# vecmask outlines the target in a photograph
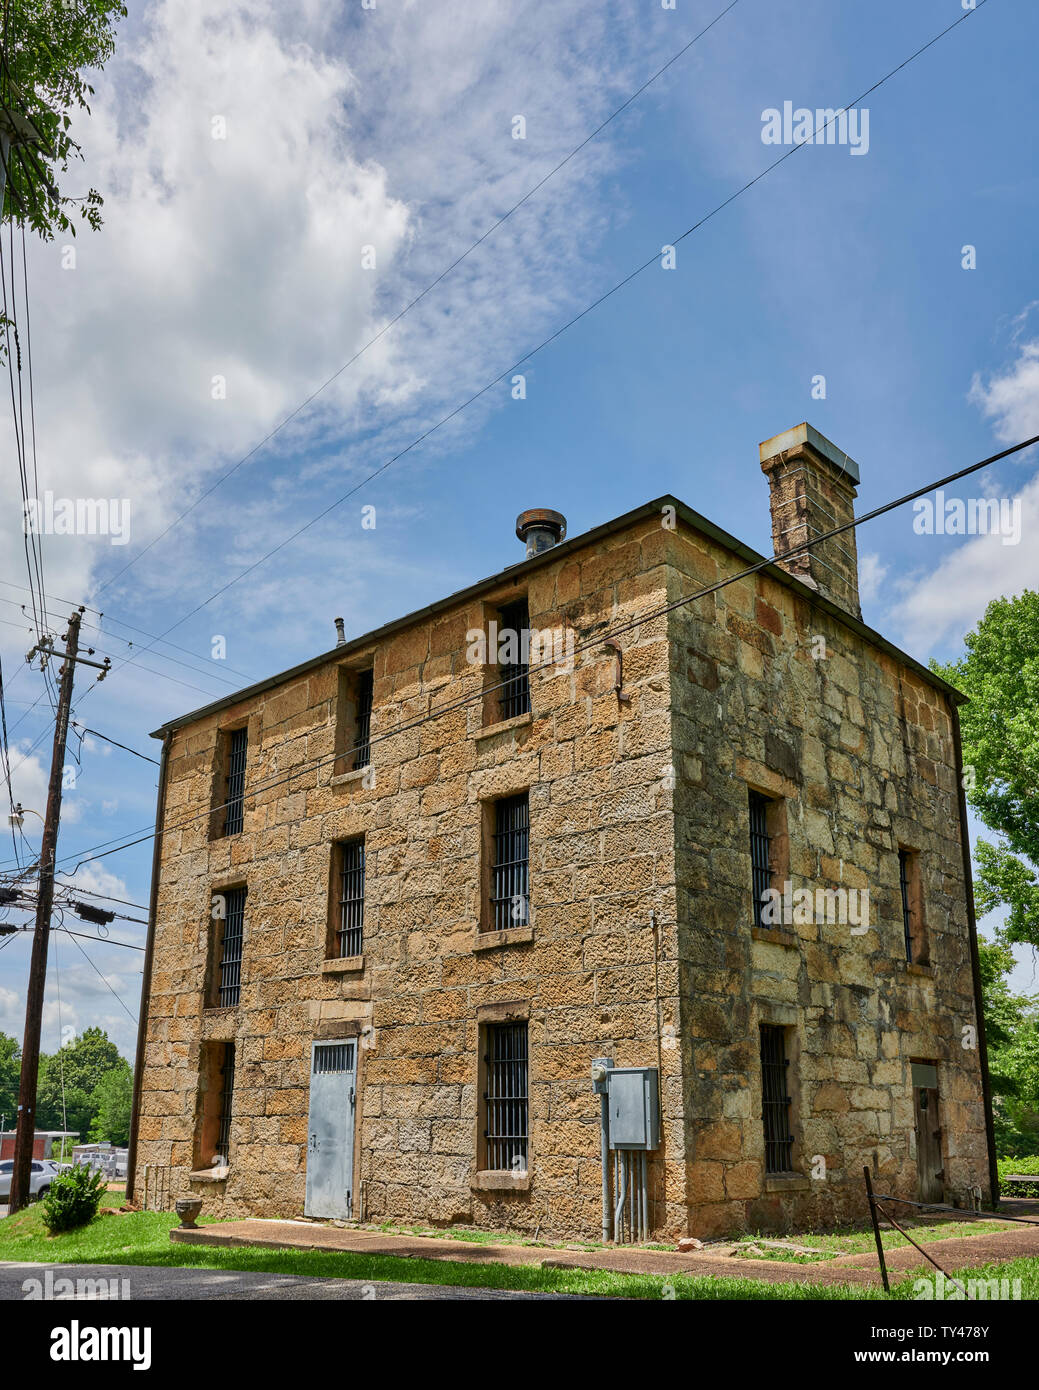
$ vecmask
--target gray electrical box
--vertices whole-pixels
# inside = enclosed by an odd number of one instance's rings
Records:
[[[656,1150],[659,1146],[659,1106],[658,1073],[656,1068],[615,1068],[608,1073],[609,1146],[614,1149]]]

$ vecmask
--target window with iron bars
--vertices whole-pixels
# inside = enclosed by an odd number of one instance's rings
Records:
[[[494,805],[493,855],[491,868],[490,925],[494,931],[529,924],[529,800],[527,792],[497,801]]]
[[[898,852],[899,866],[899,875],[903,925],[905,958],[910,964],[913,960],[912,923],[909,895],[909,853],[901,848]]]
[[[224,826],[224,835],[232,835],[241,833],[244,823],[244,791],[248,733],[245,727],[231,731],[228,737],[225,821]]]
[[[788,1076],[789,1064],[786,1054],[786,1031],[782,1026],[760,1025],[760,1049],[762,1084],[763,1125],[765,1148],[765,1168],[768,1173],[791,1172],[793,1139],[790,1118],[791,1099],[788,1093]]]
[[[505,720],[531,712],[529,677],[529,612],[527,600],[521,599],[501,608],[498,617],[500,642],[504,633],[515,634],[509,644],[517,660],[507,663],[503,662],[498,669],[497,680],[502,682],[500,689],[500,718]]]
[[[218,975],[217,1002],[220,1007],[229,1007],[237,1005],[240,999],[242,966],[246,888],[241,887],[223,891],[224,914]]]
[[[526,1023],[486,1024],[484,1063],[485,1087],[483,1096],[484,1112],[484,1163],[487,1170],[521,1173],[527,1170],[528,1137],[528,1031]]]
[[[364,838],[339,843],[338,850],[336,937],[337,956],[343,958],[360,955],[363,947],[365,869]]]
[[[222,1158],[226,1165],[229,1161],[229,1141],[233,1102],[235,1059],[234,1043],[224,1043],[223,1064],[221,1068],[221,1088],[218,1129],[217,1134],[217,1156]]]
[[[755,791],[749,790],[750,844],[752,869],[753,923],[756,928],[764,926],[762,918],[765,894],[771,886],[771,844],[768,829],[768,814],[769,798]]]
[[[369,669],[357,673],[357,703],[354,768],[359,769],[367,767],[370,762],[370,745],[373,698],[373,670]]]

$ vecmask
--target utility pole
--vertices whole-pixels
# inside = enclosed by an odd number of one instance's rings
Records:
[[[41,1031],[54,886],[55,859],[60,819],[63,774],[81,618],[81,610],[70,616],[60,683],[45,820],[40,855],[37,907],[27,994],[26,1015],[21,1061],[19,1100],[9,1210],[12,1214],[27,1204],[30,1194],[30,1178],[35,1122]]]

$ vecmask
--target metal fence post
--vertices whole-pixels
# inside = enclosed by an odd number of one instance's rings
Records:
[[[873,1191],[870,1171],[868,1166],[864,1166],[863,1170],[871,1217],[883,1283],[885,1292],[890,1292],[890,1287],[881,1235],[878,1223],[876,1207]]]

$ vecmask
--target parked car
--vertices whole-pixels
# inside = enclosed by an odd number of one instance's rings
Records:
[[[51,1182],[61,1169],[54,1161],[33,1159],[31,1164],[30,1179],[30,1198],[42,1198],[50,1188]],[[2,1160],[0,1164],[0,1201],[6,1202],[10,1199],[13,1165],[13,1160]]]

